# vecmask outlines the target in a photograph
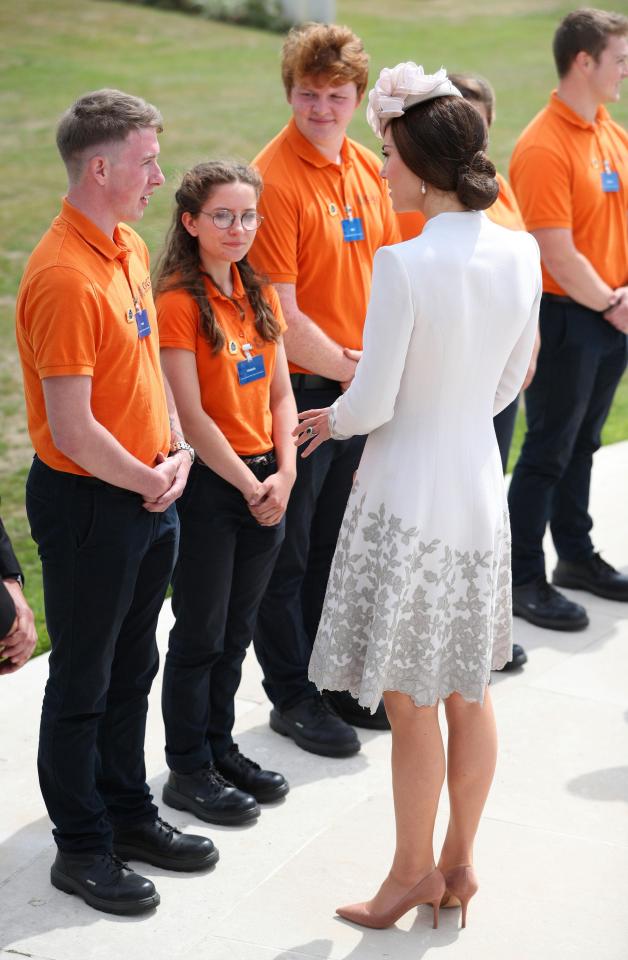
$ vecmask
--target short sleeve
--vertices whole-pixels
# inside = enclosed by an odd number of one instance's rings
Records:
[[[257,207],[264,218],[264,222],[257,234],[249,255],[252,264],[273,283],[296,283],[298,274],[299,213],[296,198],[286,191],[272,184],[266,184]]]
[[[97,293],[92,282],[79,271],[70,267],[52,266],[33,276],[29,284],[24,306],[25,332],[32,349],[35,367],[40,379],[56,376],[86,375],[92,377],[103,334],[103,320]]]
[[[267,285],[263,291],[264,297],[269,305],[280,327],[281,336],[283,335],[287,329],[287,324],[284,316],[279,297],[276,290],[272,285]]]
[[[197,303],[186,291],[175,289],[158,294],[156,301],[157,320],[158,326],[160,347],[166,347],[184,349],[196,353],[199,321],[199,311]]]
[[[510,181],[528,231],[544,228],[559,228],[572,229],[571,173],[567,159],[550,150],[536,146],[527,148],[519,152],[515,149],[510,168]]]

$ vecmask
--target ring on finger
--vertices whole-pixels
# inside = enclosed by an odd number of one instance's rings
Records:
[[[306,436],[311,437],[315,435],[315,432],[313,427],[312,426],[308,426],[305,431]]]

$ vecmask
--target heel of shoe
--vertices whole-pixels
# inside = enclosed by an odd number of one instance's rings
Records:
[[[470,897],[460,900],[461,904],[461,927],[463,930],[466,926],[467,909]]]
[[[478,884],[474,869],[471,865],[462,865],[445,872],[445,880],[447,893],[454,897],[459,901],[461,908],[461,929],[466,927],[467,910],[470,899],[474,896],[478,889]]]
[[[163,802],[170,807],[177,810],[183,811],[188,809],[186,805],[180,800],[178,794],[166,783],[163,788],[162,795]]]
[[[438,929],[439,923],[439,918],[440,898],[437,900],[432,902],[433,912],[433,929]]]
[[[68,894],[74,894],[75,890],[70,880],[67,878],[53,865],[51,868],[50,875],[51,884],[56,888]]]

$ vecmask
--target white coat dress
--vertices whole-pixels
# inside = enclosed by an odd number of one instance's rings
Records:
[[[492,419],[519,394],[529,363],[536,332],[541,291],[540,251],[532,235],[499,227],[480,212],[443,213],[429,220],[419,237],[376,252],[371,293],[364,333],[364,352],[351,386],[331,408],[329,420],[333,438],[369,434],[341,528],[308,674],[319,689],[349,690],[363,706],[375,710],[385,689],[408,693],[417,705],[430,705],[456,691],[468,700],[482,702],[491,669],[500,669],[512,656],[510,537],[506,493]]]

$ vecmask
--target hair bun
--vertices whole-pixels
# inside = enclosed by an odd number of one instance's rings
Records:
[[[477,150],[471,159],[470,163],[459,164],[456,188],[457,195],[461,203],[473,210],[485,210],[495,202],[499,191],[499,187],[496,178],[496,168],[483,150]]]

